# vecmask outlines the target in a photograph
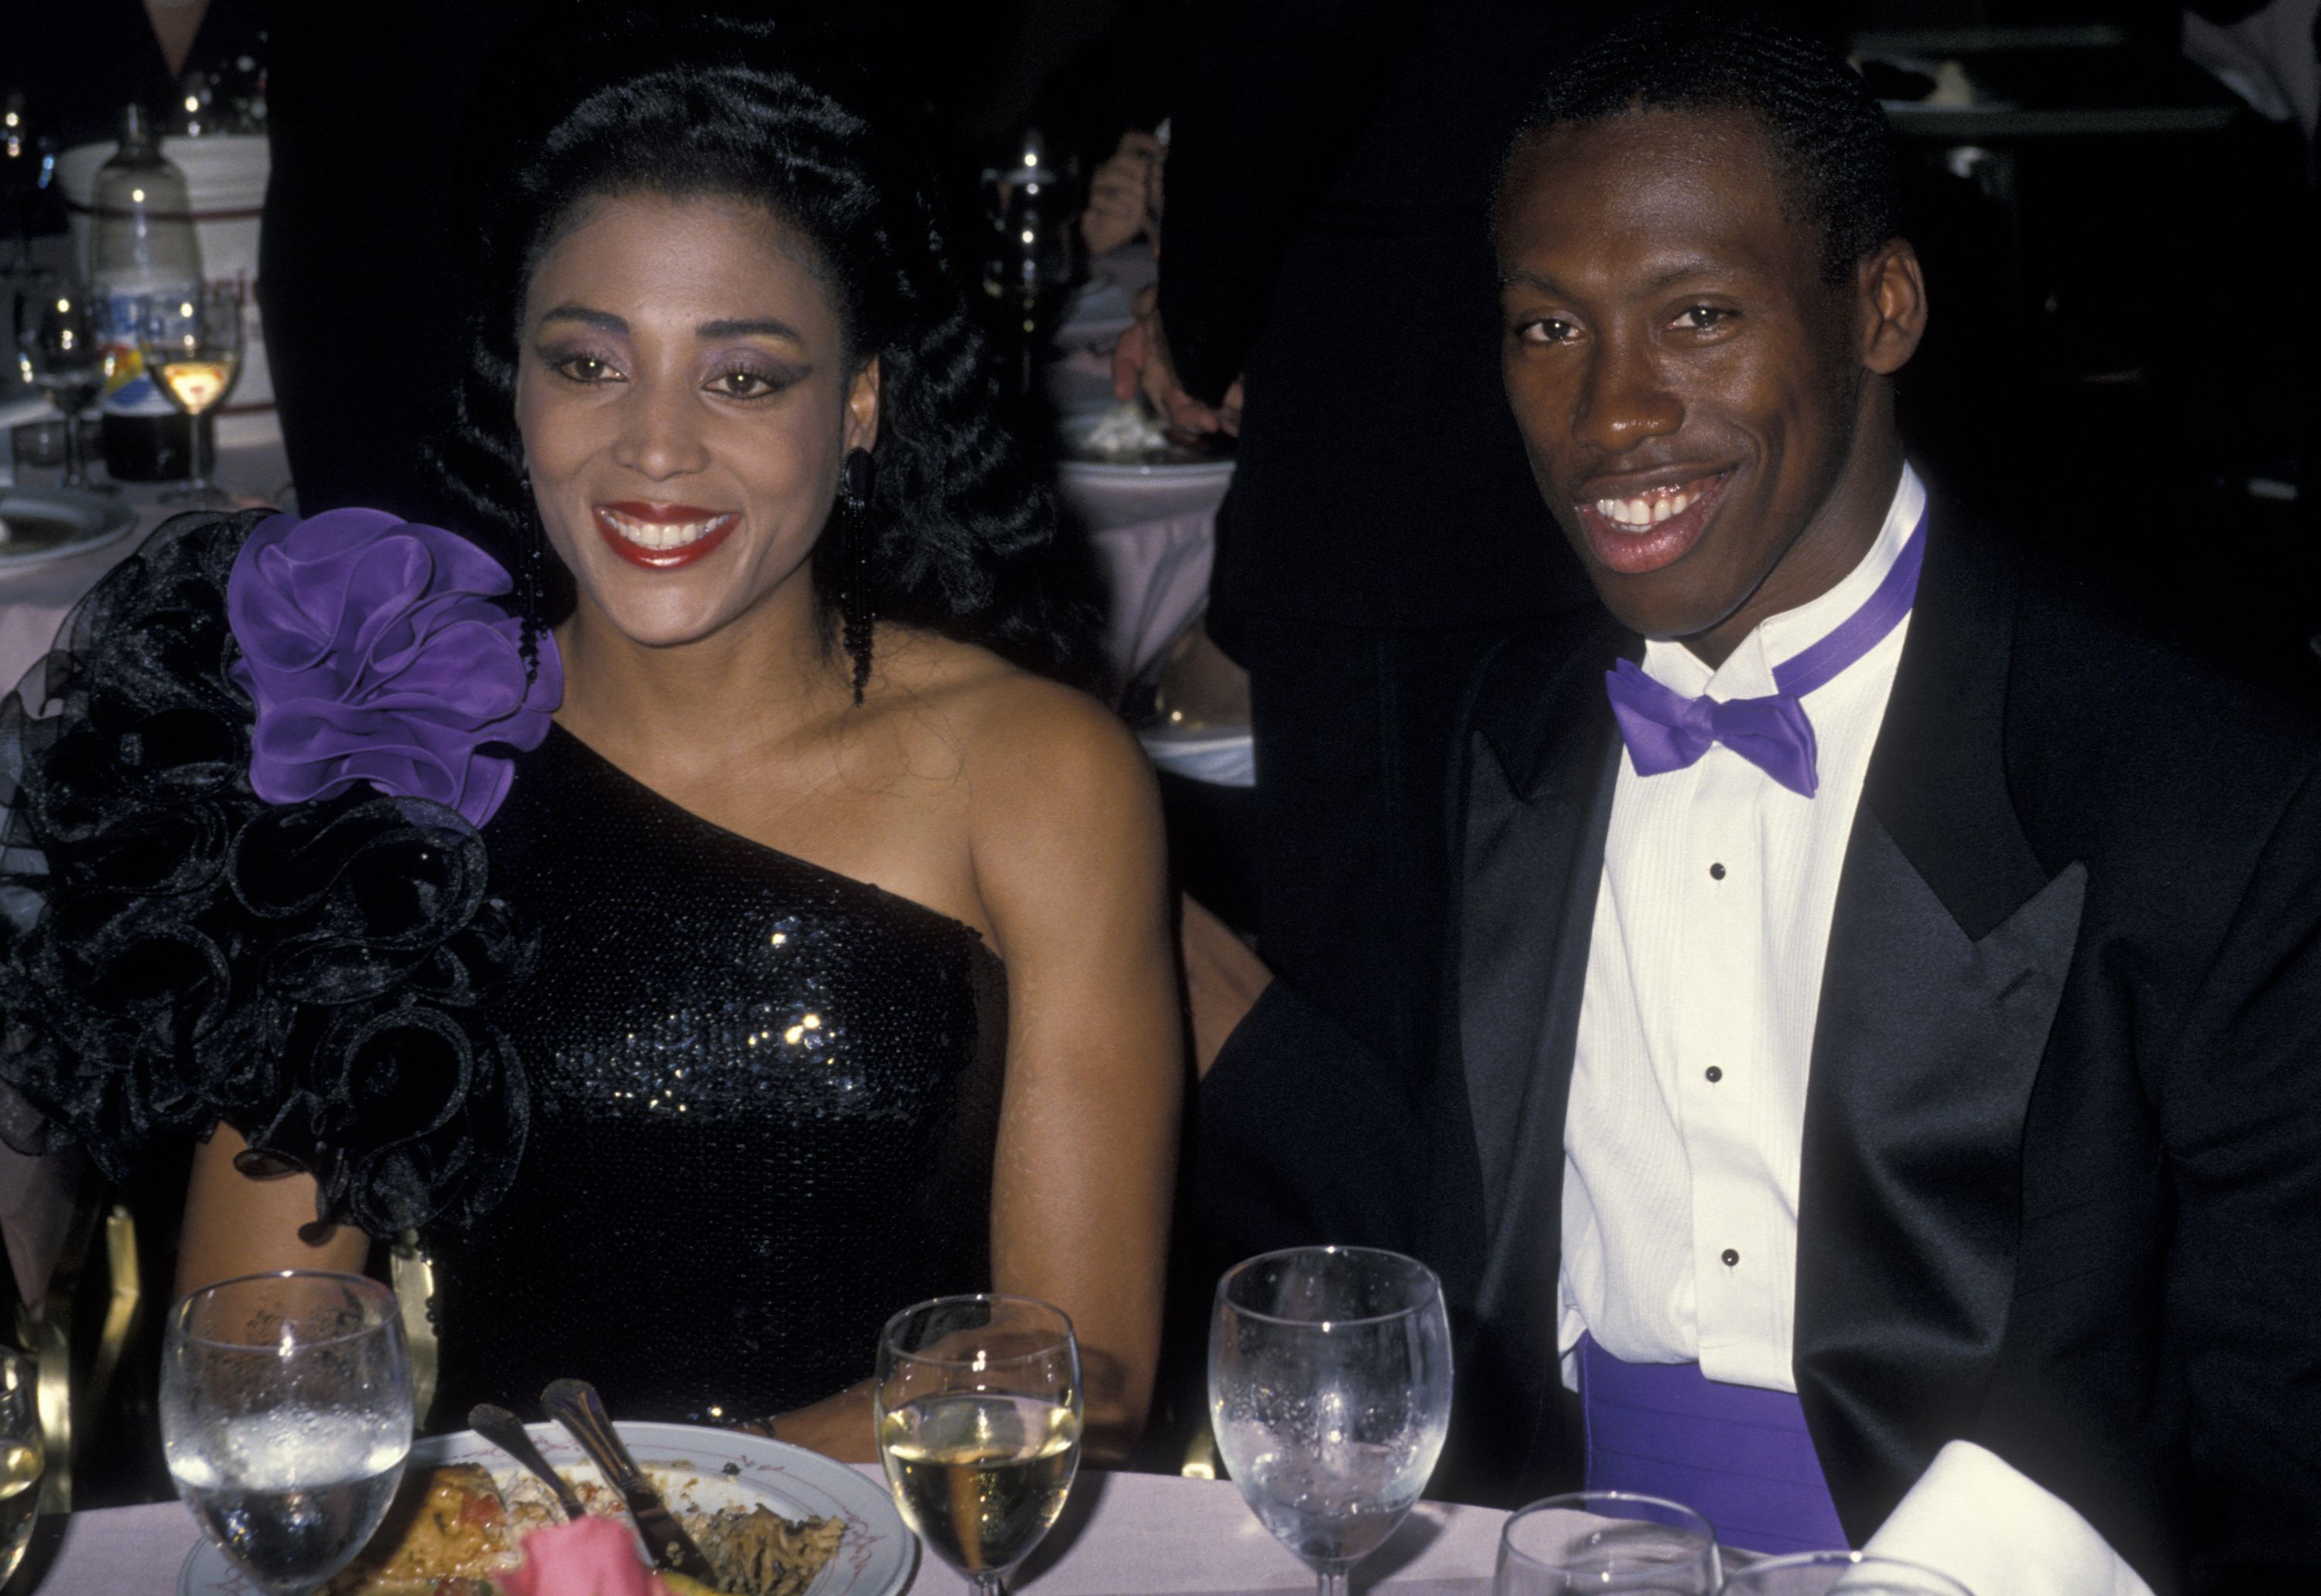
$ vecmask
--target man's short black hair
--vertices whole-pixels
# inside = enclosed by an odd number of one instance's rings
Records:
[[[1623,21],[1561,67],[1529,112],[1510,153],[1511,166],[1536,137],[1554,128],[1606,121],[1637,110],[1743,111],[1755,116],[1789,184],[1795,215],[1822,229],[1824,277],[1834,285],[1864,256],[1900,232],[1899,165],[1890,126],[1861,77],[1829,42],[1797,24],[1763,13],[1688,5],[1652,11]]]

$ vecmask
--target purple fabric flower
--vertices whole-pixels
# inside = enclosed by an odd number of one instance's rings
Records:
[[[486,746],[529,750],[542,742],[561,695],[561,668],[551,636],[540,636],[538,675],[527,689],[518,621],[496,601],[513,587],[506,570],[473,544],[451,533],[373,510],[347,507],[301,519],[278,515],[253,528],[236,558],[226,589],[227,617],[242,655],[229,672],[257,706],[250,779],[258,797],[278,805],[332,795],[362,781],[392,797],[424,798],[453,809],[478,828],[496,812],[513,782],[513,760]]]

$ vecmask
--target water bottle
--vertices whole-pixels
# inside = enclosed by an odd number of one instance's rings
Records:
[[[132,103],[123,113],[120,147],[96,174],[91,198],[94,227],[89,276],[110,369],[101,402],[102,446],[107,470],[116,480],[179,480],[190,475],[196,420],[176,408],[144,371],[140,336],[146,304],[163,296],[187,296],[199,288],[203,275],[185,178],[165,157],[142,107]]]

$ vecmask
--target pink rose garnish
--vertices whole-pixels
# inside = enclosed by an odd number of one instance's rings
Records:
[[[641,1560],[635,1538],[626,1528],[611,1518],[590,1518],[569,1523],[534,1529],[523,1542],[523,1566],[497,1579],[506,1596],[668,1596],[667,1588],[651,1573]]]

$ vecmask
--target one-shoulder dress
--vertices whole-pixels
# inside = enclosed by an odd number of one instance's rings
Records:
[[[528,1412],[544,1383],[563,1375],[593,1381],[616,1417],[712,1423],[764,1417],[831,1394],[871,1373],[878,1329],[895,1310],[932,1296],[989,1289],[989,1192],[1006,1049],[1005,972],[974,930],[940,913],[723,830],[651,791],[560,728],[518,762],[510,796],[485,829],[493,892],[505,895],[542,939],[534,971],[496,1017],[523,1061],[531,1126],[511,1191],[476,1227],[423,1236],[432,1267],[441,1373],[429,1428],[462,1427],[470,1404],[489,1400]]]

